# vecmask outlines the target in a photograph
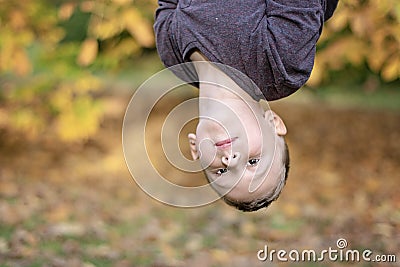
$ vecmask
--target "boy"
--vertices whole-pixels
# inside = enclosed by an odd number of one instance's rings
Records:
[[[270,110],[264,111],[259,102],[262,99],[270,101],[285,97],[293,93],[307,81],[313,66],[316,44],[321,33],[323,22],[331,17],[337,5],[337,0],[178,0],[159,0],[154,28],[157,42],[157,49],[161,59],[167,67],[189,62],[193,64],[184,64],[181,71],[174,73],[185,81],[200,81],[192,85],[199,87],[199,110],[200,118],[195,134],[188,134],[192,158],[200,160],[207,178],[214,188],[227,203],[243,211],[254,211],[267,206],[278,197],[286,181],[289,165],[289,157],[287,147],[283,138],[287,131],[283,122],[279,116]]]

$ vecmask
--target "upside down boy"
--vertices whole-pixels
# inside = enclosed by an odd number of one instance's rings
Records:
[[[284,137],[287,132],[284,122],[276,113],[261,104],[262,100],[271,101],[283,98],[293,93],[306,83],[313,68],[317,42],[321,34],[323,23],[331,17],[337,5],[338,0],[172,0],[158,0],[159,6],[156,11],[154,28],[156,36],[157,50],[162,61],[166,67],[182,64],[182,71],[176,72],[177,76],[185,81],[198,81],[191,84],[199,88],[199,122],[195,132],[188,135],[191,153],[194,160],[199,160],[207,178],[217,193],[229,204],[243,211],[253,211],[266,207],[279,196],[286,182],[289,169],[289,153]]]

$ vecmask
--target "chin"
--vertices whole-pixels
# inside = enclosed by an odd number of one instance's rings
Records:
[[[226,193],[226,197],[232,200],[239,201],[251,201],[257,198],[257,195],[250,193],[249,193],[247,189],[245,191],[237,192],[232,192],[232,191],[227,194]]]

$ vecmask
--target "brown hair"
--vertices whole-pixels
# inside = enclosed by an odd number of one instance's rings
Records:
[[[282,163],[283,161],[285,171],[284,172],[279,183],[272,194],[260,199],[255,200],[246,202],[242,201],[233,200],[226,197],[226,196],[222,197],[225,202],[229,205],[234,207],[241,211],[248,212],[256,211],[262,208],[266,208],[274,201],[278,198],[286,182],[288,176],[290,165],[290,160],[288,147],[286,141],[284,144],[284,150],[282,154]]]

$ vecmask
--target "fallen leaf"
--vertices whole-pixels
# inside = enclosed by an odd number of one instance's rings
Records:
[[[78,237],[83,236],[86,232],[85,226],[83,224],[79,223],[74,223],[62,222],[57,224],[50,226],[49,231],[50,235],[57,236],[73,236]]]

